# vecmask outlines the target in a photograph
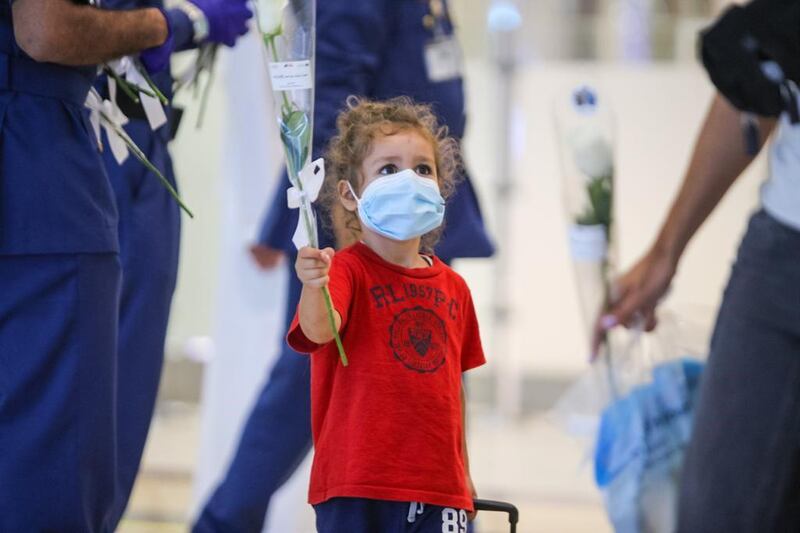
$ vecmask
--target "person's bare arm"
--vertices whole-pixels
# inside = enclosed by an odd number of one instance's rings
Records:
[[[745,152],[740,121],[740,112],[733,107],[722,97],[717,95],[713,101],[697,143],[681,189],[670,210],[669,214],[655,243],[655,247],[661,250],[676,262],[682,254],[691,238],[717,205],[727,191],[755,157]],[[758,122],[762,140],[766,140],[775,125],[775,120],[763,118]]]
[[[148,8],[125,11],[102,10],[91,6],[73,4],[70,0],[15,0],[11,7],[15,37],[22,50],[36,61],[56,63],[71,66],[93,65],[134,53],[163,44],[168,38],[167,20],[157,8]]]
[[[681,188],[657,237],[649,252],[630,270],[617,281],[617,299],[597,322],[592,343],[593,355],[597,352],[606,330],[618,324],[630,325],[640,319],[648,331],[655,327],[655,308],[667,291],[687,244],[727,191],[755,157],[745,153],[740,122],[740,113],[718,94],[713,100],[697,142]],[[775,119],[758,119],[762,142],[766,140],[774,127]]]

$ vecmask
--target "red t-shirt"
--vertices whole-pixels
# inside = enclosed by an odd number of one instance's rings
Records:
[[[425,503],[470,510],[474,507],[467,487],[462,449],[461,373],[485,363],[475,312],[469,289],[462,278],[434,256],[431,267],[410,269],[387,262],[361,242],[334,255],[329,286],[334,306],[342,317],[341,336],[350,366],[342,367],[335,342],[320,346],[306,339],[295,316],[288,335],[289,346],[301,353],[311,353],[312,426],[315,449],[308,501],[314,505],[338,496]]]

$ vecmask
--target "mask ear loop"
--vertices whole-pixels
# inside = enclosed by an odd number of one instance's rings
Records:
[[[350,182],[346,181],[347,186],[358,205],[361,201],[360,199],[356,194]]]
[[[348,179],[348,181],[346,181],[347,186],[351,194],[355,200],[358,206],[359,205],[360,207],[361,200],[357,195],[351,184]],[[361,243],[364,243],[363,239],[359,239]],[[363,229],[363,222],[361,222],[362,226]]]

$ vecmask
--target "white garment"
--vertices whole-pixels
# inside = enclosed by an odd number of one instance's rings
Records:
[[[285,301],[286,269],[282,266],[270,272],[260,271],[248,254],[248,247],[256,238],[265,207],[272,197],[283,159],[260,42],[257,32],[251,32],[239,41],[235,50],[221,50],[219,68],[222,74],[212,92],[221,91],[219,96],[212,95],[212,102],[223,104],[224,123],[220,134],[222,157],[220,196],[221,213],[219,274],[213,332],[215,355],[205,368],[202,401],[202,421],[199,460],[194,482],[193,520],[223,476],[237,447],[241,430],[262,387],[282,342]],[[270,533],[301,532],[309,531],[307,514],[314,514],[306,503],[309,469],[307,464],[273,498],[270,506],[281,511],[269,515],[263,531]]]
[[[761,201],[764,208],[771,216],[780,222],[800,231],[800,124],[792,125],[785,114],[780,118],[778,127],[770,149],[769,159],[770,165],[769,178],[763,185],[761,191]]]

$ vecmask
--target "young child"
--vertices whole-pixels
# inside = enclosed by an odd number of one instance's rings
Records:
[[[308,500],[315,508],[319,533],[465,532],[475,493],[471,480],[464,432],[464,399],[461,373],[485,363],[471,295],[465,281],[430,252],[441,229],[446,197],[452,192],[457,153],[457,145],[438,124],[430,108],[401,98],[378,103],[352,98],[337,120],[338,136],[332,139],[326,158],[327,176],[321,203],[337,220],[336,227],[347,227],[360,241],[341,251],[304,248],[299,251],[295,269],[303,287],[298,312],[288,334],[289,344],[299,352],[311,353],[312,421],[315,452]],[[350,365],[342,367],[332,333],[321,288],[330,289],[335,318]]]

